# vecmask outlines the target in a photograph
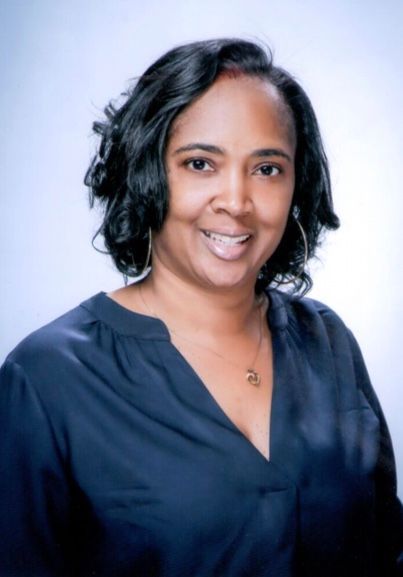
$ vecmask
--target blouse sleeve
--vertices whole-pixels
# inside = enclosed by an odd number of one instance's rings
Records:
[[[399,576],[403,575],[403,507],[397,496],[397,484],[394,454],[390,436],[386,421],[376,394],[373,388],[359,347],[353,335],[349,333],[355,371],[360,388],[379,420],[380,426],[378,459],[375,475],[375,482],[376,524],[379,564],[382,569],[382,575]]]
[[[63,536],[67,530],[70,509],[68,491],[61,456],[49,421],[37,393],[20,366],[7,360],[0,371],[0,437],[1,441],[0,464],[0,575],[18,577],[51,577],[72,575],[70,569],[67,565],[68,553],[65,549],[66,541]]]

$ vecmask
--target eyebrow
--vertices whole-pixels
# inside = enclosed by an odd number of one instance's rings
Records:
[[[224,151],[223,149],[215,145],[208,144],[196,142],[197,143],[192,143],[182,146],[174,151],[174,155],[179,154],[185,152],[196,150],[201,150],[207,152],[224,155]]]
[[[211,153],[216,154],[224,155],[225,153],[224,149],[215,145],[204,143],[199,142],[195,142],[180,147],[174,151],[174,155],[182,153],[196,150],[200,150]],[[252,152],[251,156],[259,157],[264,157],[279,156],[284,158],[290,162],[292,162],[291,156],[281,149],[275,148],[263,148],[261,149],[257,149]]]

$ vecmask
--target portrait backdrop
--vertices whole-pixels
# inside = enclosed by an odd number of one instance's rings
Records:
[[[399,494],[403,497],[402,345],[403,341],[402,256],[403,171],[401,98],[403,81],[401,76],[403,3],[399,0],[341,0],[327,3],[320,0],[172,0],[110,0],[81,2],[77,0],[4,0],[0,4],[1,89],[0,94],[1,135],[0,144],[0,252],[1,256],[0,343],[1,360],[24,336],[96,292],[112,290],[123,283],[108,257],[94,251],[90,243],[100,221],[95,210],[90,213],[83,178],[96,144],[91,134],[92,121],[102,118],[102,108],[129,86],[129,79],[141,74],[150,63],[172,46],[190,41],[231,35],[264,42],[273,48],[276,63],[293,73],[306,90],[317,113],[331,167],[336,212],[341,217],[341,230],[330,234],[311,268],[315,285],[309,295],[331,306],[354,332],[362,348],[371,377],[387,417],[395,447],[400,485]]]

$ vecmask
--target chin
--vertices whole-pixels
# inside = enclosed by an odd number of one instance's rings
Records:
[[[204,275],[206,279],[209,286],[224,290],[240,288],[249,285],[254,286],[256,281],[256,275],[245,275],[224,273],[224,271],[218,271],[216,274],[208,273]]]

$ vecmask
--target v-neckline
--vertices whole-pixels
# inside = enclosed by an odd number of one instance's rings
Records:
[[[269,304],[265,317],[271,333],[272,363],[272,389],[270,405],[268,413],[268,421],[269,419],[267,446],[268,450],[268,457],[266,457],[231,418],[224,409],[210,390],[196,370],[176,346],[172,341],[170,333],[164,322],[159,319],[166,329],[169,336],[169,340],[172,351],[181,362],[185,370],[192,375],[194,381],[202,392],[204,397],[216,414],[223,421],[235,432],[236,432],[258,457],[263,460],[265,464],[271,464],[273,447],[272,439],[273,431],[273,416],[274,402],[277,397],[276,391],[277,389],[277,356],[275,352],[274,340],[275,336],[270,326],[270,297]]]
[[[171,336],[165,323],[161,319],[128,309],[105,293],[101,292],[92,299],[81,304],[89,310],[93,309],[95,313],[115,330],[123,335],[134,336],[146,340],[168,342],[172,353],[192,377],[193,382],[197,384],[198,390],[219,419],[234,431],[265,464],[273,464],[273,460],[276,459],[276,449],[278,442],[279,413],[280,380],[281,368],[279,368],[280,356],[277,351],[279,347],[280,332],[287,324],[287,316],[282,299],[271,291],[267,291],[269,302],[265,317],[271,333],[272,360],[273,366],[272,371],[273,375],[272,392],[269,413],[268,458],[263,454],[227,414],[210,391],[200,376],[171,340]]]

